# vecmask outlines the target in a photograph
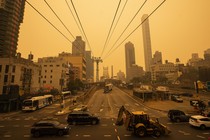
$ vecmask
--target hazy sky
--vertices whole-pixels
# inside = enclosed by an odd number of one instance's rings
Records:
[[[186,63],[191,56],[192,53],[199,53],[200,58],[203,58],[203,52],[210,47],[210,0],[166,0],[166,2],[149,18],[152,48],[152,55],[156,51],[162,51],[163,60],[168,60],[174,63],[176,58],[179,58],[181,62]],[[22,56],[26,58],[31,51],[34,55],[35,61],[41,57],[56,56],[61,52],[71,52],[72,44],[69,42],[26,3],[24,16],[24,20],[20,28],[18,51],[22,53]],[[93,54],[97,57],[101,56],[102,51],[117,7],[120,0],[73,0],[74,4],[79,16],[90,45],[90,48],[86,42],[86,50],[92,50]],[[140,26],[131,36],[110,55],[103,60],[104,62],[100,64],[100,74],[102,74],[102,66],[109,66],[109,71],[112,64],[114,67],[114,74],[120,70],[125,72],[125,51],[124,44],[130,41],[134,44],[136,59],[136,63],[144,68],[144,56],[142,32],[142,27]],[[127,4],[113,34],[108,43],[102,56],[104,58],[119,36],[131,20],[144,1],[145,0],[128,0]],[[86,40],[78,28],[74,19],[69,10],[65,0],[47,0],[47,1],[55,11],[74,36],[82,36],[83,40]],[[143,14],[150,14],[163,0],[148,0],[143,8],[136,17],[114,48],[126,38],[141,22],[141,18]],[[67,31],[47,6],[43,0],[34,1],[32,0],[27,0],[45,16],[73,42],[74,39]],[[122,0],[116,20],[117,19],[122,8],[126,0]],[[71,0],[67,0],[73,12],[74,12],[71,4]]]

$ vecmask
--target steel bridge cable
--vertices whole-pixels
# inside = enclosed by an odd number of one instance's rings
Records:
[[[141,26],[150,16],[154,14],[154,12],[156,12],[163,4],[163,2],[164,4],[166,0],[163,0],[151,13],[146,17],[148,18],[145,18],[132,32],[120,43],[117,47],[116,46],[114,50],[111,50],[113,51],[109,53],[103,60],[107,58],[109,55],[110,57],[110,54],[114,52],[116,49],[120,47],[120,44],[121,46],[123,42],[127,39]]]
[[[109,54],[119,40],[128,28],[133,21],[141,10],[144,6],[146,4],[147,0],[144,1],[144,2],[138,10],[134,16],[131,20],[123,31],[115,42],[105,56],[105,58],[108,54],[109,56]]]
[[[78,28],[79,28],[81,34],[83,34],[83,33],[74,15],[67,1],[68,0],[65,0],[66,3],[70,12],[71,12],[71,14],[73,17],[76,23]]]
[[[82,29],[84,35],[89,47],[91,52],[93,53],[93,51],[92,50],[88,40],[85,32],[79,17],[73,2],[73,0],[71,0],[71,3],[73,7],[79,22]],[[93,54],[93,55],[94,55],[95,54]]]
[[[119,2],[115,13],[114,17],[112,21],[112,23],[107,36],[103,49],[101,53],[101,57],[102,56],[104,51],[107,44],[107,43],[111,30],[116,17],[119,7],[121,3],[121,0],[119,0]]]
[[[57,14],[49,4],[46,0],[44,0],[44,1],[50,9],[58,19],[69,33],[73,38],[74,39],[75,39],[74,35],[73,35],[64,23],[59,17]],[[79,53],[82,53],[81,48],[80,48],[77,46],[76,45],[77,49],[81,52]],[[77,42],[79,46],[81,45]]]
[[[128,0],[126,0],[126,1],[123,7],[119,16],[115,25],[109,38],[109,40],[112,36],[117,25],[121,17],[126,5],[127,5]]]
[[[69,39],[56,27],[55,26],[54,24],[53,24],[42,14],[31,4],[26,0],[24,1],[31,7],[43,18],[55,29],[67,40],[71,43],[73,43],[69,40],[71,39]]]

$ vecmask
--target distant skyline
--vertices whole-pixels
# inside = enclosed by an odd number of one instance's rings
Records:
[[[152,52],[152,56],[157,51],[162,51],[163,63],[166,59],[173,63],[177,57],[182,63],[186,64],[191,57],[191,53],[198,53],[199,57],[203,58],[204,51],[210,48],[210,41],[209,37],[210,31],[210,8],[209,10],[210,0],[204,0],[200,1],[196,0],[168,0],[149,18],[150,24],[150,29]],[[32,52],[35,62],[39,57],[56,56],[63,51],[67,52],[71,52],[73,46],[26,3],[23,22],[20,27],[20,30],[18,46],[18,52],[21,52],[23,57],[27,58],[28,54]],[[82,24],[95,57],[99,57],[102,51],[107,36],[119,1],[108,0],[104,1],[93,0],[85,1],[79,1],[73,0]],[[58,28],[73,42],[77,36],[81,36],[85,39],[84,37],[78,28],[66,4],[65,0],[58,1],[46,0],[53,8],[75,37],[73,39],[56,17],[43,1],[37,1],[27,0],[45,16]],[[125,72],[125,59],[124,44],[130,41],[134,44],[136,56],[136,64],[145,68],[144,61],[143,39],[142,34],[142,28],[140,27],[127,39],[109,56],[100,63],[100,76],[102,76],[103,68],[104,67],[113,65],[114,75],[120,70]],[[144,1],[134,0],[128,2],[112,36],[109,40],[107,47],[104,50],[104,56],[108,52],[114,43],[133,17]],[[150,14],[153,9],[155,9],[162,0],[153,0],[148,1],[136,17],[117,44],[118,44],[134,29],[141,23],[141,18],[143,14]],[[117,17],[118,17],[121,10],[126,0],[122,0]],[[70,0],[67,1],[74,13]],[[86,43],[86,49],[90,51],[90,47]]]

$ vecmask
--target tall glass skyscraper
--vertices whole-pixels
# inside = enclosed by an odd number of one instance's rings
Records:
[[[18,40],[20,25],[23,21],[24,12],[25,4],[25,0],[0,0],[0,57],[13,57],[17,54],[16,53],[18,42]]]
[[[135,65],[135,52],[133,43],[129,42],[125,44],[125,55],[126,69],[126,79],[129,80],[130,78],[130,68],[131,68],[134,63]]]
[[[145,66],[145,70],[146,72],[151,71],[151,68],[150,67],[152,63],[152,52],[151,45],[150,32],[149,23],[149,19],[147,19],[142,25],[143,40],[144,50]],[[149,15],[145,14],[142,17],[142,21],[144,21],[148,16]]]

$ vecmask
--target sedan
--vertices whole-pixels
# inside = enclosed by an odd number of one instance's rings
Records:
[[[60,122],[53,120],[41,120],[37,122],[32,125],[31,130],[31,134],[35,137],[39,137],[41,135],[56,135],[60,136],[67,135],[69,132],[70,128],[68,124],[61,124]]]
[[[189,124],[192,126],[198,127],[203,130],[207,128],[208,127],[210,127],[210,118],[204,116],[198,115],[193,115],[195,116],[191,116],[189,120]]]

